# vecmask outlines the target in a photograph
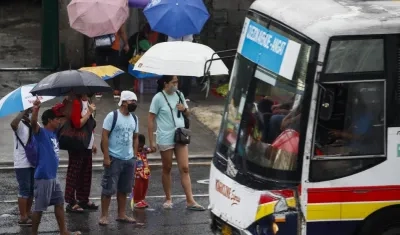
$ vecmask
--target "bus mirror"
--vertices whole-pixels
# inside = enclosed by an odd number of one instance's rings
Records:
[[[322,97],[321,98],[319,114],[319,118],[323,120],[330,120],[333,111],[334,99],[334,93],[330,91],[327,89],[323,89]]]

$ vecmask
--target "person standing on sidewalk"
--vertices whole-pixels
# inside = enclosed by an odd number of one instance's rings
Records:
[[[120,108],[117,110],[109,113],[104,120],[103,127],[101,145],[101,149],[104,155],[104,172],[102,181],[101,212],[101,216],[99,221],[99,225],[108,225],[109,207],[112,195],[117,194],[118,212],[117,221],[124,223],[136,223],[135,219],[126,215],[127,194],[131,193],[134,181],[135,165],[135,158],[138,152],[138,139],[139,125],[137,117],[133,113],[137,107],[137,98],[136,94],[130,91],[122,91],[120,100],[118,104]]]
[[[18,223],[21,226],[31,226],[32,222],[30,218],[31,209],[33,201],[34,183],[34,173],[35,169],[28,160],[26,156],[25,148],[24,147],[32,137],[30,120],[31,108],[21,112],[15,117],[11,123],[11,127],[14,132],[14,166],[19,189],[18,200],[18,205],[20,216]]]
[[[126,31],[126,27],[125,22],[115,35],[115,39],[111,46],[112,47],[96,47],[95,52],[96,64],[97,66],[110,65],[117,67],[119,67],[120,61],[120,57],[121,39],[123,42],[123,53],[129,53],[129,48],[128,37]],[[114,92],[114,98],[120,98],[120,77],[118,76],[113,78]],[[96,94],[100,96],[100,93]]]
[[[91,191],[92,171],[92,154],[98,150],[94,144],[94,133],[92,133],[90,142],[88,148],[81,150],[68,150],[68,158],[69,156],[65,193],[65,200],[68,204],[66,208],[66,212],[81,213],[85,210],[97,210],[98,206],[89,201],[90,191]],[[95,105],[89,102],[89,97],[85,94],[83,95],[73,95],[68,99],[71,103],[70,112],[68,120],[71,122],[74,128],[79,129],[83,127],[90,119],[94,120],[92,115],[96,109]]]
[[[64,209],[64,199],[60,184],[57,177],[57,173],[59,162],[59,146],[56,134],[55,133],[61,122],[52,109],[44,111],[41,118],[44,128],[40,127],[37,121],[41,101],[38,99],[33,103],[31,123],[33,133],[34,133],[37,144],[37,164],[34,176],[35,180],[34,185],[34,199],[35,201],[32,216],[32,234],[37,235],[43,211],[47,210],[48,206],[54,205],[54,211],[61,235],[78,234],[82,234],[79,232],[69,232],[66,227]]]
[[[175,154],[181,178],[181,183],[186,196],[187,210],[203,211],[206,209],[197,203],[193,197],[191,182],[189,171],[188,146],[175,143],[174,138],[176,128],[185,127],[185,123],[183,115],[188,116],[189,112],[188,106],[182,94],[178,90],[178,78],[175,76],[164,75],[161,79],[158,80],[158,92],[153,98],[150,107],[148,119],[148,132],[150,145],[152,150],[156,152],[156,142],[161,153],[162,165],[162,183],[166,198],[163,207],[166,209],[171,209],[173,205],[171,195],[171,174],[173,154]],[[155,119],[157,124],[157,139],[155,143],[153,133]]]

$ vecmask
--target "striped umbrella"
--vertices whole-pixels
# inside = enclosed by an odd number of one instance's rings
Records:
[[[36,100],[36,96],[33,96],[30,92],[32,89],[36,84],[29,84],[20,87],[3,97],[0,101],[0,117],[4,117],[9,115],[15,113],[25,110],[32,107],[33,106],[33,102]],[[52,96],[38,96],[41,102],[44,102],[52,99],[56,97]]]

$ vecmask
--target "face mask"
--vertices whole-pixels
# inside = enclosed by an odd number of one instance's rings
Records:
[[[171,94],[172,93],[175,93],[178,89],[176,86],[172,86],[170,89]]]
[[[134,112],[136,110],[137,106],[137,104],[135,103],[130,103],[132,104],[128,104],[128,111],[130,112]]]

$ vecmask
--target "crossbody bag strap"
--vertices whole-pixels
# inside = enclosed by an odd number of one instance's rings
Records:
[[[174,120],[173,110],[170,104],[167,99],[167,98],[162,90],[161,92],[165,99],[170,109],[172,117],[173,123],[174,121],[174,125],[176,128],[175,118]]]

